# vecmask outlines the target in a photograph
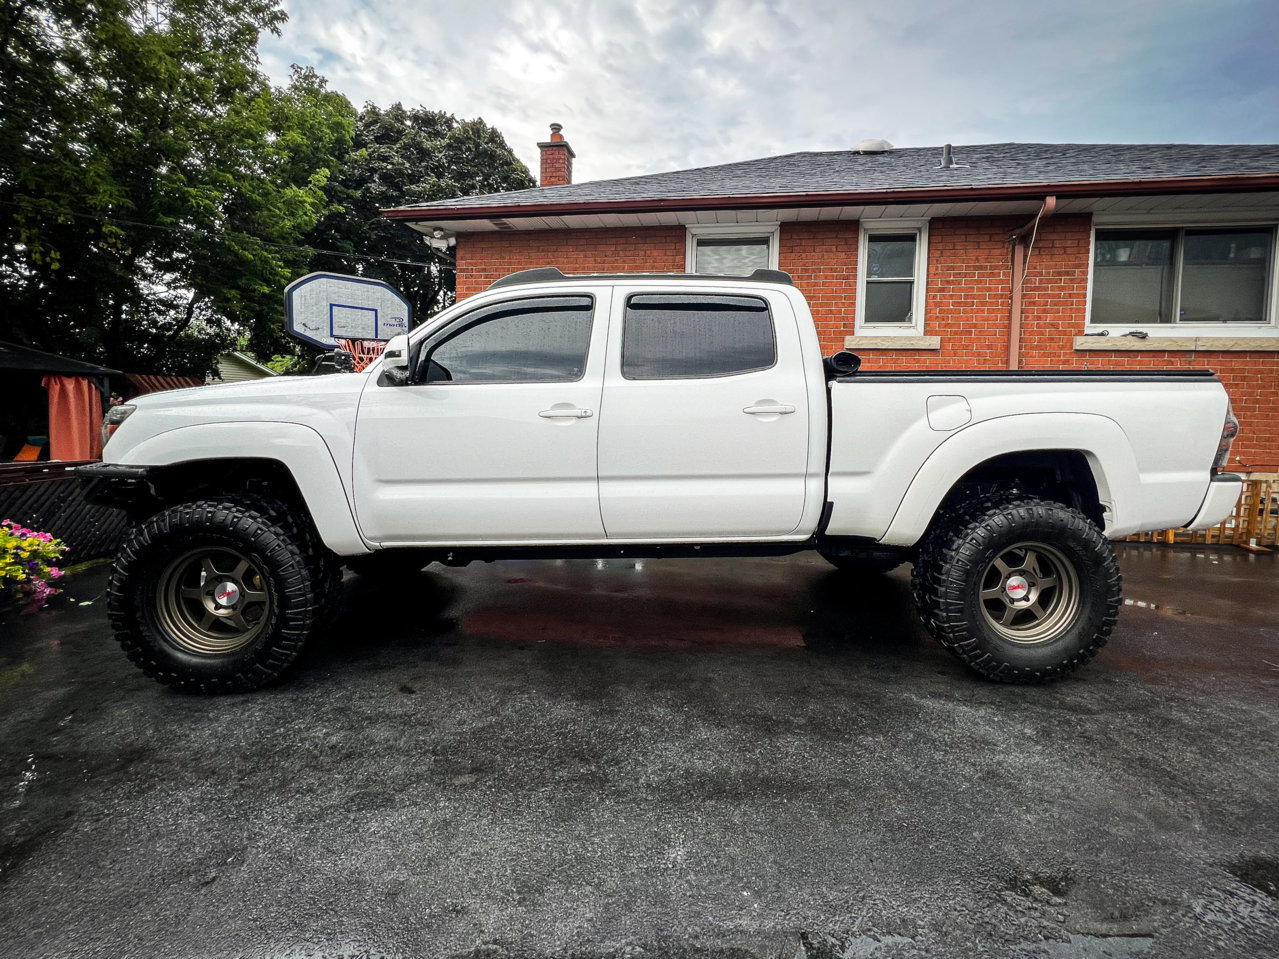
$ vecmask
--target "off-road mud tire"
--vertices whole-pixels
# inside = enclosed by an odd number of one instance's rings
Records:
[[[313,525],[305,516],[299,515],[296,509],[275,499],[255,493],[234,493],[221,500],[225,505],[246,507],[263,515],[286,532],[291,541],[298,544],[310,569],[317,596],[317,627],[321,628],[331,624],[340,607],[343,593],[343,569],[339,558],[323,543]]]
[[[1024,493],[969,493],[947,506],[926,534],[912,572],[912,590],[919,615],[934,638],[973,670],[993,680],[1018,684],[1037,684],[1060,679],[1087,663],[1105,645],[1115,625],[1121,601],[1121,575],[1113,549],[1096,525],[1080,512],[1065,505]],[[1013,642],[983,609],[982,590],[997,558],[1030,543],[1074,581],[1075,594],[1055,619],[1046,622],[1043,635]]]
[[[302,543],[268,516],[245,505],[216,501],[203,501],[173,506],[132,527],[122,544],[108,582],[108,612],[116,638],[130,659],[147,675],[180,691],[207,694],[244,692],[259,688],[280,676],[297,657],[316,623],[319,605],[313,571]],[[242,557],[257,575],[258,588],[268,597],[251,635],[240,648],[214,653],[194,652],[166,622],[166,608],[162,602],[163,585],[175,565],[203,550]]]

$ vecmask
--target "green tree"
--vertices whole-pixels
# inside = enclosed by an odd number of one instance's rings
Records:
[[[408,109],[398,103],[386,109],[367,103],[357,118],[352,149],[341,170],[327,185],[331,207],[309,236],[314,248],[340,252],[316,254],[311,269],[358,274],[390,283],[408,299],[418,322],[452,302],[455,288],[452,256],[432,250],[422,235],[404,225],[380,217],[380,208],[527,188],[536,185],[528,170],[514,155],[500,133],[480,119],[461,121],[449,113],[424,108]]]
[[[275,0],[1,0],[0,37],[0,303],[13,337],[38,347],[95,360],[123,369],[199,373],[210,368],[214,355],[247,333],[251,348],[265,356],[282,344],[280,292],[287,281],[303,272],[310,255],[299,243],[331,206],[325,187],[338,158],[348,152],[355,118],[351,105],[311,71],[297,71],[286,89],[273,89],[258,69],[256,47],[262,30],[277,32],[286,18]]]

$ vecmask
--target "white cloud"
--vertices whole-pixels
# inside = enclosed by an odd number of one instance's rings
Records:
[[[501,130],[522,161],[537,171],[537,142],[548,137],[547,123],[558,121],[576,150],[575,178],[579,181],[662,171],[802,150],[846,149],[863,136],[884,136],[900,146],[1017,140],[1235,142],[1273,139],[1279,93],[1279,67],[1258,38],[1279,35],[1279,5],[1238,0],[1207,5],[1181,0],[1137,0],[1048,5],[1020,2],[852,2],[848,0],[632,0],[628,2],[480,0],[459,4],[340,0],[285,0],[291,17],[281,37],[262,42],[263,67],[277,80],[286,79],[291,61],[313,65],[358,106],[364,102],[422,104],[467,118],[480,116]]]

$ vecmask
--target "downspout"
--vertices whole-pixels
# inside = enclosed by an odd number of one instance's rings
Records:
[[[1040,210],[1033,219],[1014,231],[1010,237],[1013,243],[1013,262],[1011,280],[1011,297],[1007,369],[1016,371],[1019,367],[1024,275],[1030,250],[1040,223],[1052,216],[1056,206],[1056,197],[1047,195]]]

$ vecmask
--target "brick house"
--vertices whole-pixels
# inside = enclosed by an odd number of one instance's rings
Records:
[[[882,141],[862,141],[851,151],[790,154],[699,169],[572,184],[573,152],[557,123],[542,148],[540,188],[388,209],[383,215],[439,237],[456,237],[457,297],[475,294],[504,274],[529,267],[556,266],[567,272],[687,272],[742,273],[766,266],[789,272],[812,306],[824,350],[853,349],[868,369],[1140,368],[1211,367],[1225,381],[1242,424],[1231,465],[1242,472],[1279,470],[1279,146],[1017,144],[896,149]]]

